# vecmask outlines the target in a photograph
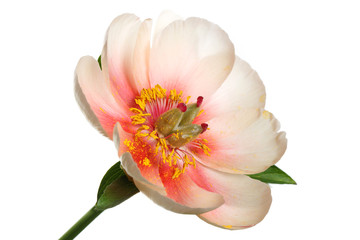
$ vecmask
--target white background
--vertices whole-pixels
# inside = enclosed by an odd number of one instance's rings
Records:
[[[214,227],[191,215],[181,215],[166,211],[149,200],[143,194],[138,194],[114,209],[108,210],[98,217],[77,239],[313,239],[332,237],[355,239],[359,237],[359,152],[360,146],[359,135],[360,111],[359,107],[360,53],[360,8],[357,1],[184,1],[99,1],[0,1],[0,103],[1,109],[0,144],[0,208],[0,239],[57,239],[95,203],[98,185],[105,171],[117,161],[117,155],[113,144],[97,132],[87,121],[76,104],[73,92],[73,75],[78,59],[85,55],[99,56],[107,27],[114,17],[129,11],[143,18],[156,18],[162,10],[169,9],[184,17],[195,16],[205,18],[219,25],[228,33],[236,48],[236,53],[251,64],[257,70],[264,82],[267,90],[267,109],[275,114],[288,136],[288,150],[277,165],[288,173],[298,182],[297,186],[272,185],[273,204],[267,217],[255,227],[240,231],[228,231]]]

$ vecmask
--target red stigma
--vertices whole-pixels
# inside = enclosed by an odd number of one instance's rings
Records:
[[[202,123],[201,126],[203,130],[202,131],[200,134],[204,133],[208,128],[208,124],[206,123]]]
[[[199,106],[201,105],[203,101],[203,97],[201,96],[200,95],[197,99],[197,107],[201,107]]]
[[[187,108],[187,106],[183,103],[179,103],[177,107],[177,108],[183,112],[186,112]]]

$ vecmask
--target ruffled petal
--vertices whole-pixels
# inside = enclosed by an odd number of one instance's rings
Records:
[[[80,106],[85,112],[85,114],[93,125],[102,132],[106,134],[110,138],[112,138],[112,134],[113,128],[116,122],[126,122],[125,119],[127,112],[127,108],[118,104],[113,97],[110,91],[108,82],[104,78],[97,61],[93,57],[87,56],[80,59],[75,71],[75,91],[76,97]],[[90,113],[89,106],[93,113]],[[96,120],[94,117],[95,114]],[[100,129],[99,123],[101,127]]]
[[[214,118],[208,122],[210,130],[200,136],[207,140],[206,146],[210,148],[208,155],[199,147],[195,144],[189,143],[188,147],[199,159],[203,164],[218,170],[231,173],[249,174],[263,172],[269,167],[275,164],[282,156],[286,150],[287,140],[284,132],[278,132],[280,125],[277,119],[270,113],[264,110],[249,109],[245,109],[233,112]]]
[[[118,102],[123,102],[128,105],[133,104],[133,99],[138,93],[134,86],[133,65],[134,55],[134,51],[137,41],[142,23],[138,17],[132,14],[123,14],[113,20],[108,29],[105,44],[102,55],[102,63],[104,72],[107,72],[111,87],[112,93]],[[137,51],[145,50],[144,47],[140,47]],[[144,32],[147,27],[143,27]],[[146,55],[146,51],[142,54]],[[137,52],[136,56],[140,55]],[[142,44],[141,40],[138,41]]]
[[[166,196],[165,188],[155,185],[151,183],[145,178],[141,175],[140,171],[137,166],[137,165],[133,160],[130,154],[127,152],[122,155],[120,159],[121,161],[121,165],[129,176],[133,178],[135,184],[138,188],[143,193],[156,203],[161,206],[168,210],[179,213],[188,214],[200,214],[215,209],[213,208],[207,208],[203,206],[199,206],[198,208],[192,208],[188,206],[183,205],[174,201]]]
[[[163,29],[163,30],[154,40],[150,56],[150,78],[152,86],[159,84],[164,88],[169,90],[174,89],[183,91],[185,96],[191,96],[196,97],[200,95],[206,98],[212,94],[223,82],[231,71],[235,58],[233,45],[225,32],[216,25],[202,19],[194,18],[190,18],[184,21],[178,20],[173,22]]]
[[[196,169],[190,169],[189,173],[194,181],[200,186],[209,191],[216,192],[224,197],[225,203],[217,209],[199,215],[199,217],[205,221],[220,227],[231,229],[240,229],[250,227],[260,222],[266,215],[270,207],[272,199],[270,189],[268,185],[257,180],[252,179],[248,176],[236,174],[231,174],[217,171],[198,163]]]
[[[238,111],[239,109],[250,108],[264,108],[266,99],[265,88],[259,76],[256,71],[252,69],[248,63],[236,56],[236,58],[234,66],[231,72],[227,78],[217,91],[207,100],[206,98],[202,107],[206,114],[201,115],[201,121],[206,121],[212,118],[212,117],[222,115],[232,111]]]
[[[186,172],[186,171],[175,178],[173,178],[175,171],[176,166],[170,166],[166,163],[160,162],[160,167],[159,172],[168,197],[172,199],[176,202],[189,207],[194,208],[201,208],[214,209],[222,205],[224,201],[221,195],[205,190],[192,181]],[[191,166],[187,168],[192,168]]]

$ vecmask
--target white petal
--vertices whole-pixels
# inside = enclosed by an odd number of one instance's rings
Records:
[[[174,89],[183,91],[185,96],[192,96],[195,98],[200,95],[206,98],[209,96],[221,85],[232,69],[235,57],[234,54],[234,48],[226,33],[216,25],[202,19],[194,18],[190,18],[184,21],[178,20],[168,25],[154,40],[150,57],[150,79],[152,85],[159,84],[164,88],[169,90]]]
[[[165,27],[166,27],[171,23],[177,20],[181,20],[181,17],[177,15],[171,11],[163,11],[159,16],[156,22],[156,23],[153,34],[153,39],[156,39]]]
[[[265,94],[265,88],[261,80],[256,71],[253,70],[248,63],[237,57],[232,71],[218,90],[212,95],[208,101],[204,101],[203,109],[206,113],[206,118],[210,119],[215,116],[219,116],[228,112],[235,111],[246,108],[264,108],[266,95]]]
[[[260,222],[266,215],[270,207],[272,199],[270,189],[268,185],[244,175],[224,173],[206,167],[198,163],[196,170],[189,170],[193,172],[194,181],[201,186],[211,191],[221,194],[225,198],[225,203],[217,209],[202,214],[198,217],[212,224],[222,227],[232,229],[239,229],[252,226]]]
[[[228,113],[213,119],[208,122],[210,130],[201,135],[209,142],[206,145],[211,149],[209,156],[193,146],[191,150],[198,156],[200,161],[207,166],[226,172],[233,173],[244,173],[248,174],[261,172],[278,162],[286,150],[287,140],[284,132],[278,132],[280,125],[276,118],[270,113],[264,110],[248,109]]]
[[[92,110],[89,104],[86,100],[86,98],[84,95],[78,82],[78,78],[76,74],[75,77],[74,86],[75,96],[76,100],[79,105],[81,110],[90,122],[99,132],[105,136],[107,136],[107,134],[101,125],[98,119]]]

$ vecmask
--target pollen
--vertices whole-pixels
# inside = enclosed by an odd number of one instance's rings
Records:
[[[149,159],[146,157],[145,157],[142,162],[143,165],[145,166],[149,166],[149,167],[153,164],[151,164]]]
[[[232,229],[232,225],[223,225],[223,227],[228,229]]]
[[[265,120],[266,119],[270,119],[271,117],[271,113],[265,110],[262,112],[262,115]]]
[[[100,110],[106,114],[107,114],[105,110],[103,108],[99,107]]]
[[[266,98],[266,96],[264,93],[261,97],[260,95],[259,101],[260,103],[264,103]]]
[[[134,143],[129,140],[125,139],[124,142],[124,143],[129,149],[130,150],[134,150],[135,148],[133,144]]]

